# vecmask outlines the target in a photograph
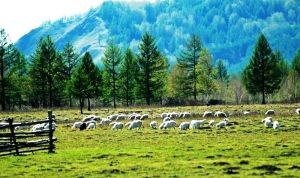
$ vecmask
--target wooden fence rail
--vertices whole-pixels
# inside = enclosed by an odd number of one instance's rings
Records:
[[[44,121],[31,122],[21,123],[13,123],[13,118],[8,118],[7,121],[9,123],[0,125],[0,130],[10,129],[8,133],[0,133],[0,156],[13,155],[18,155],[30,152],[40,151],[44,150],[48,150],[48,153],[54,153],[55,146],[54,142],[58,140],[52,136],[55,130],[55,127],[53,127],[53,122],[55,121],[52,116],[52,111],[48,111],[48,119]],[[15,128],[19,126],[21,127],[26,126],[35,125],[37,124],[49,124],[49,129],[33,132],[15,132]],[[37,140],[27,140],[32,138],[40,138]]]

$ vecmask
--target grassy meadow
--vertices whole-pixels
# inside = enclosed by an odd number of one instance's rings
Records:
[[[124,113],[141,112],[150,114],[150,119],[143,121],[144,128],[137,130],[126,130],[113,131],[108,127],[82,131],[71,129],[72,123],[81,120],[84,116],[79,114],[79,110],[69,110],[57,109],[53,111],[58,122],[57,128],[54,134],[58,139],[56,143],[56,153],[50,154],[43,152],[38,152],[24,156],[10,156],[0,157],[0,177],[105,177],[234,177],[299,177],[300,173],[300,116],[296,115],[295,109],[300,108],[300,104],[292,105],[251,105],[231,106],[167,107],[104,109],[96,109],[84,114],[94,114],[104,117],[114,113]],[[149,128],[150,121],[155,120],[161,123],[160,113],[173,111],[177,112],[188,111],[192,113],[193,117],[188,119],[176,119],[177,125],[184,121],[201,118],[201,114],[206,110],[215,111],[219,110],[230,112],[230,122],[227,126],[227,130],[212,128],[207,125],[199,130],[178,131],[178,129],[162,130],[154,130]],[[45,118],[47,114],[46,110],[24,112],[0,113],[0,118],[12,117],[18,121],[28,121]],[[280,129],[265,128],[261,122],[264,117],[264,112],[269,109],[274,109],[276,113],[273,119],[280,121]],[[252,114],[248,116],[241,115],[244,110],[250,110]],[[70,119],[68,123],[59,122],[66,117]],[[217,122],[222,119],[214,118]]]

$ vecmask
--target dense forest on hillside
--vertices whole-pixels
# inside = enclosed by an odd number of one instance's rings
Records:
[[[86,51],[90,52],[94,60],[98,64],[102,64],[101,59],[111,37],[124,52],[128,46],[137,53],[140,39],[145,32],[149,32],[155,37],[157,45],[164,56],[166,56],[171,66],[174,66],[181,51],[186,45],[193,34],[200,36],[202,43],[210,50],[215,63],[218,59],[223,59],[225,64],[229,69],[229,73],[234,73],[241,72],[250,59],[257,37],[262,31],[269,40],[272,49],[282,51],[282,57],[290,62],[300,44],[300,1],[294,0],[260,0],[256,1],[250,0],[196,0],[192,1],[180,0],[170,0],[166,1],[158,1],[155,3],[147,3],[129,4],[108,1],[96,8],[91,10],[85,14],[72,17],[66,17],[54,22],[48,22],[24,36],[16,43],[17,48],[27,56],[30,56],[34,51],[40,38],[50,34],[59,51],[68,43],[72,43],[80,55],[83,55]]]

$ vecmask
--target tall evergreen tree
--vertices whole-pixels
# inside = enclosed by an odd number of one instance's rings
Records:
[[[223,63],[223,60],[221,59],[219,59],[217,63],[216,70],[217,72],[216,77],[220,87],[219,98],[221,100],[223,100],[223,95],[225,94],[227,87],[228,89],[229,81],[229,76],[227,70],[227,69]]]
[[[137,78],[136,78],[138,82],[138,92],[141,97],[145,99],[147,105],[150,105],[150,102],[155,99],[156,94],[155,93],[156,91],[164,86],[160,85],[160,82],[159,77],[163,77],[160,75],[165,71],[167,67],[166,63],[165,58],[162,57],[159,51],[156,46],[154,38],[148,33],[145,33],[142,38],[142,40],[140,44],[139,45],[139,53],[137,59],[138,71]]]
[[[41,39],[36,50],[34,55],[32,57],[32,64],[29,72],[31,80],[32,96],[34,105],[39,106],[41,102],[43,107],[52,107],[55,103],[55,106],[60,106],[63,99],[63,91],[66,83],[65,82],[66,77],[63,72],[66,71],[64,63],[63,63],[61,55],[56,51],[56,48],[50,36],[48,36],[44,39]]]
[[[71,80],[71,77],[75,68],[77,65],[80,59],[78,54],[77,54],[75,49],[72,45],[71,43],[67,43],[67,44],[64,48],[62,54],[63,61],[67,71],[66,72],[67,77],[68,81]],[[72,107],[72,96],[69,92],[68,94],[69,98],[69,106]]]
[[[279,90],[281,80],[281,76],[278,72],[279,70],[279,66],[278,61],[273,54],[268,42],[265,36],[261,33],[255,46],[255,48],[249,64],[246,67],[243,72],[243,82],[247,90],[251,94],[255,94],[260,93],[262,96],[262,104],[266,104],[265,98],[266,94],[270,94],[274,93],[278,88]]]
[[[106,91],[109,92],[113,99],[113,104],[114,108],[116,108],[117,92],[118,88],[117,83],[118,85],[119,73],[119,69],[122,58],[122,53],[119,47],[111,40],[104,54],[103,62],[104,64],[104,70],[107,72],[105,73],[109,76],[105,80],[109,81],[108,86],[108,88],[106,88]]]
[[[90,99],[95,98],[96,98],[101,95],[101,84],[102,80],[101,73],[99,69],[94,63],[92,58],[89,52],[86,52],[82,58],[82,68],[84,73],[87,74],[88,79],[88,83],[89,87],[86,88],[89,88],[85,91],[86,93],[85,95],[88,101],[88,111],[91,111],[90,103]]]
[[[8,90],[9,80],[9,72],[12,66],[14,58],[14,54],[13,52],[15,48],[14,47],[9,41],[8,36],[4,29],[0,29],[0,100],[2,108],[2,110],[6,110],[7,108],[6,103],[7,105],[7,100],[9,99],[7,94]]]
[[[182,51],[180,55],[177,59],[178,62],[181,67],[189,72],[189,74],[186,79],[188,82],[189,80],[189,84],[186,86],[187,90],[192,90],[193,97],[195,102],[197,98],[197,91],[196,82],[197,84],[196,66],[199,61],[200,54],[202,47],[201,41],[199,36],[193,35],[192,36],[188,44],[187,43],[186,49]]]
[[[201,51],[200,56],[200,60],[196,67],[198,78],[198,85],[200,93],[201,93],[205,96],[205,100],[206,104],[209,104],[210,96],[216,92],[217,90],[217,85],[216,76],[217,72],[213,65],[213,62],[211,54],[209,50],[205,48],[204,47]]]
[[[126,51],[125,55],[121,64],[120,73],[120,78],[119,82],[120,90],[119,88],[120,97],[125,100],[127,108],[133,101],[136,83],[135,79],[136,69],[136,61],[135,56],[131,49],[129,47]]]
[[[292,67],[291,65],[292,70],[296,71],[300,77],[300,48],[299,48],[296,53],[292,61]]]

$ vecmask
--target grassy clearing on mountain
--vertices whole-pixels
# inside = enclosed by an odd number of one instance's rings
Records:
[[[95,110],[88,114],[97,114],[103,117],[112,113],[140,111],[144,113],[150,113],[151,118],[160,122],[159,114],[165,111],[188,111],[194,114],[193,118],[197,119],[206,110],[221,110],[231,112],[230,123],[226,130],[213,128],[206,126],[200,130],[179,131],[178,129],[164,130],[151,130],[148,125],[151,119],[144,121],[144,128],[139,130],[128,130],[112,131],[109,127],[86,131],[71,130],[72,121],[79,120],[83,117],[77,110],[54,110],[58,121],[66,117],[70,118],[71,123],[59,123],[54,135],[58,138],[56,151],[55,155],[42,152],[21,156],[0,157],[0,177],[126,177],[197,177],[201,176],[212,177],[231,177],[235,175],[239,177],[259,176],[278,177],[296,177],[300,171],[300,136],[300,117],[296,115],[295,110],[300,105],[249,105],[247,106],[232,106],[157,108],[123,108],[115,110],[109,109]],[[44,111],[5,113],[1,113],[0,118],[13,117],[17,120],[29,120],[46,117],[48,112]],[[263,113],[270,108],[274,109],[276,114],[273,118],[280,122],[280,129],[265,128],[261,122],[264,117]],[[248,109],[255,114],[246,117],[239,114]],[[176,120],[178,126],[181,122],[189,119]],[[217,122],[222,119],[216,119]]]

